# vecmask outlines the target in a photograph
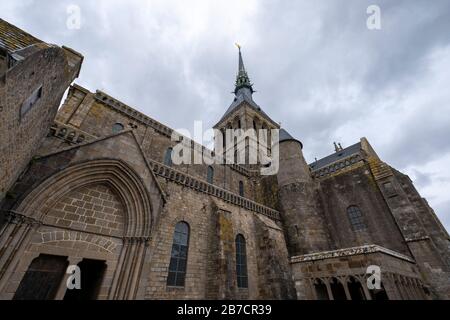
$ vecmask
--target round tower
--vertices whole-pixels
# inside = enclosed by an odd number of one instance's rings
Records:
[[[279,197],[281,209],[281,214],[284,226],[287,233],[288,248],[291,256],[329,250],[328,239],[324,219],[317,207],[316,188],[311,175],[310,169],[303,156],[302,150],[303,146],[301,142],[292,137],[286,130],[281,129],[279,136],[279,150],[280,158],[278,175],[277,176],[279,188]]]

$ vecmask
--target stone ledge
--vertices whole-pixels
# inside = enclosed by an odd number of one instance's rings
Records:
[[[153,160],[149,160],[150,165],[156,175],[160,176],[176,183],[206,194],[219,198],[227,202],[266,216],[275,220],[280,220],[280,213],[273,209],[260,204],[246,198],[244,198],[231,192],[213,185],[182,172],[162,164]]]
[[[74,127],[62,123],[54,120],[54,124],[51,127],[48,136],[53,136],[57,138],[65,141],[72,145],[80,144],[84,142],[88,142],[96,139],[96,137],[88,133]]]
[[[414,262],[414,260],[407,256],[392,250],[376,245],[366,245],[364,246],[342,249],[331,251],[326,251],[309,254],[298,256],[291,257],[291,263],[298,263],[329,259],[333,258],[350,256],[366,254],[375,253],[384,253],[403,260],[410,262]]]

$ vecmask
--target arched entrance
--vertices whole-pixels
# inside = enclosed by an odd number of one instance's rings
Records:
[[[344,288],[341,282],[336,278],[332,278],[330,281],[330,285],[334,300],[347,300]]]
[[[146,248],[152,229],[154,212],[151,204],[149,192],[142,180],[130,166],[120,160],[95,160],[71,166],[47,179],[27,195],[25,199],[11,211],[9,223],[0,232],[0,244],[7,248],[2,254],[1,261],[7,261],[1,266],[0,283],[0,292],[4,292],[10,278],[20,278],[20,274],[26,274],[12,293],[19,298],[24,297],[22,288],[28,288],[30,292],[36,292],[36,298],[47,299],[62,299],[66,293],[65,280],[69,276],[64,273],[61,280],[62,258],[57,257],[65,257],[64,263],[71,265],[78,265],[87,279],[96,284],[91,289],[77,295],[68,293],[67,298],[75,299],[99,297],[103,299],[130,299],[135,296]],[[46,294],[39,292],[37,284],[41,278],[52,279],[50,288]]]
[[[319,300],[330,300],[328,293],[327,288],[325,284],[322,279],[315,279],[314,283],[314,287],[316,295],[316,298]]]

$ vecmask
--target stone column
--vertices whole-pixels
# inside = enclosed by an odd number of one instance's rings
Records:
[[[396,284],[396,280],[393,274],[389,273],[385,273],[383,278],[383,282],[382,282],[387,295],[390,300],[400,300],[401,298],[399,291]],[[385,278],[386,279],[388,280],[386,282]]]
[[[329,283],[329,279],[327,278],[323,278],[325,279],[322,279],[325,284],[329,298],[329,300],[334,300],[334,297],[332,292],[331,287]]]
[[[366,300],[372,300],[372,296],[368,289],[366,279],[363,277],[356,277],[356,278],[360,283],[364,293]]]
[[[348,300],[352,300],[352,298],[348,288],[348,285],[347,278],[343,277],[338,277],[338,279],[341,283],[343,286],[347,301]]]
[[[141,272],[146,249],[148,242],[148,238],[138,237],[124,238],[124,243],[117,267],[116,274],[112,284],[110,299],[123,300],[133,299],[136,293],[138,280]]]

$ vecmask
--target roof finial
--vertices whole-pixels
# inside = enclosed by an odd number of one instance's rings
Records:
[[[343,147],[342,147],[341,143],[338,143],[334,142],[335,151],[336,153],[342,151],[343,151]]]
[[[254,93],[253,87],[251,82],[245,69],[241,49],[241,45],[237,43],[235,43],[236,46],[239,50],[239,64],[235,87],[235,94],[238,95],[239,90],[243,88],[244,88],[248,89],[250,94]]]
[[[335,152],[339,152],[339,148],[336,142],[334,142]]]

